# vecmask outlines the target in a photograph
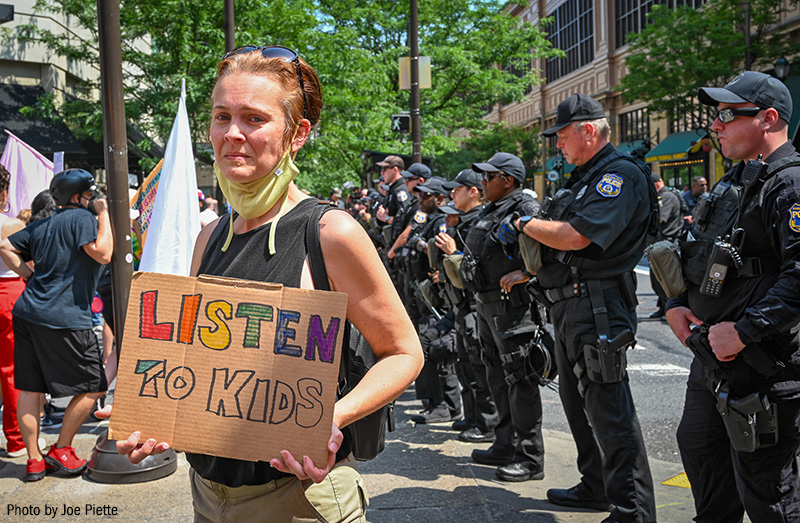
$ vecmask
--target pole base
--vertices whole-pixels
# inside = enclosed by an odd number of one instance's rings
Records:
[[[149,456],[137,464],[132,464],[125,455],[120,455],[116,449],[116,441],[108,439],[108,430],[98,436],[95,446],[88,464],[88,478],[99,483],[118,484],[137,483],[150,481],[166,477],[177,470],[177,453],[171,448],[161,454]]]

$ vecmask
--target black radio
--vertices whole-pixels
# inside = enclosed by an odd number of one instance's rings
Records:
[[[733,266],[740,268],[743,264],[738,249],[741,246],[744,239],[744,230],[736,228],[733,232],[733,238],[728,234],[724,238],[718,237],[714,243],[706,263],[706,273],[700,288],[699,293],[714,297],[720,296],[724,281],[728,273],[729,268]]]

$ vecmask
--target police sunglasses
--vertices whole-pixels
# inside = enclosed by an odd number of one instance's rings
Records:
[[[225,53],[222,58],[222,61],[239,54],[247,54],[256,51],[260,51],[263,57],[268,59],[277,58],[281,59],[286,62],[295,64],[298,81],[303,98],[303,118],[307,118],[307,101],[304,86],[304,82],[298,53],[291,49],[281,46],[255,46],[250,45],[246,46],[241,46]]]
[[[503,177],[507,176],[504,172],[500,171],[494,172],[488,172],[484,171],[482,174],[482,180],[486,181],[487,183],[489,182],[496,177]]]
[[[755,107],[751,108],[728,108],[722,109],[717,112],[716,119],[719,119],[723,123],[729,123],[733,121],[736,116],[743,116],[754,117],[763,109],[759,107]]]

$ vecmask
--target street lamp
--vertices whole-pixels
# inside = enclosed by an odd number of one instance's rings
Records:
[[[780,81],[784,82],[789,75],[791,65],[789,61],[784,57],[786,56],[782,56],[774,63],[774,71],[775,75]]]

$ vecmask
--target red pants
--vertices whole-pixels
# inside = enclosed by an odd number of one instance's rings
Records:
[[[22,440],[17,420],[17,405],[20,393],[14,384],[14,338],[12,324],[12,310],[17,299],[25,288],[25,284],[21,278],[15,279],[1,278],[0,283],[0,387],[3,399],[3,431],[7,440],[6,449],[10,452],[15,452],[25,447]]]

